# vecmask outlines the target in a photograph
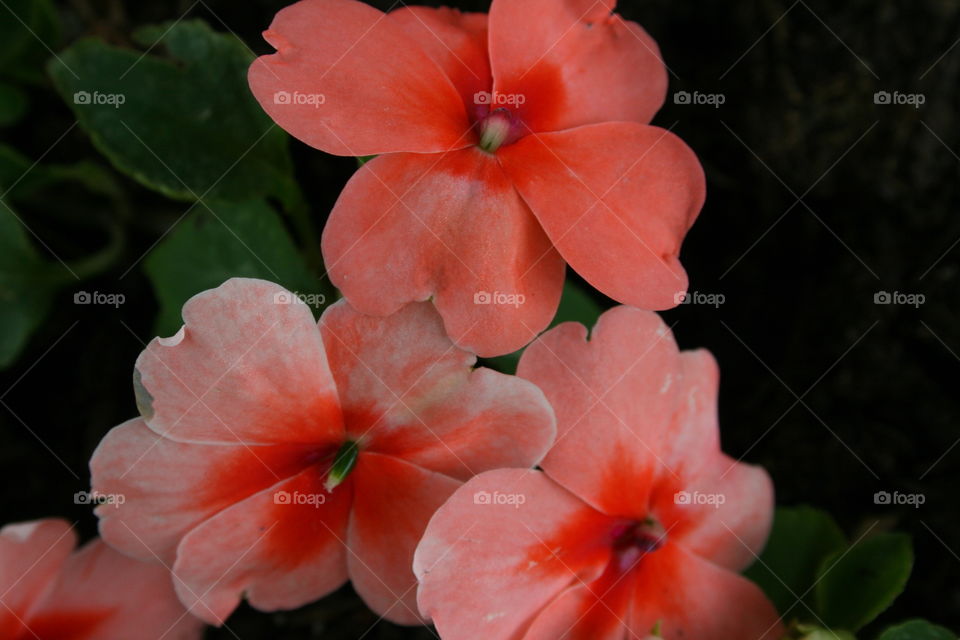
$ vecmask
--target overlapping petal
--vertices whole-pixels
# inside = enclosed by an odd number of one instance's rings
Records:
[[[460,94],[469,113],[478,92],[489,91],[492,81],[487,44],[487,15],[482,13],[465,13],[446,7],[437,8],[405,5],[387,14],[388,19],[400,25],[411,39],[440,66]]]
[[[665,463],[677,477],[695,478],[703,467],[709,467],[721,452],[718,410],[720,375],[719,366],[711,353],[703,349],[680,352],[677,371],[671,377],[671,383],[676,389],[676,406],[673,422],[676,426],[664,442],[662,456]]]
[[[201,636],[202,622],[188,613],[175,595],[169,570],[162,565],[139,562],[113,550],[101,540],[93,540],[67,559],[56,587],[49,596],[47,606],[36,613],[30,623],[31,630],[40,638],[102,639],[125,638],[162,638],[172,640],[198,640]],[[86,637],[82,633],[84,620],[92,621],[99,618]]]
[[[625,600],[633,595],[633,578],[629,575],[614,585],[604,583],[600,585],[576,583],[558,596],[537,615],[530,626],[522,636],[523,640],[555,640],[559,638],[566,640],[622,640],[644,636],[632,636],[629,632],[629,610],[623,606]]]
[[[401,151],[418,152],[440,152],[472,144],[466,110],[457,89],[434,59],[410,36],[402,23],[357,0],[302,0],[279,11],[264,37],[278,52],[258,58],[249,69],[249,85],[265,111],[288,132],[309,145],[333,154],[359,156]]]
[[[264,611],[295,608],[317,599],[341,586],[348,579],[346,535],[353,492],[349,479],[329,493],[323,486],[323,477],[314,467],[302,472],[229,507],[195,528],[181,540],[174,568],[175,586],[180,599],[195,615],[214,624],[221,624],[245,596],[252,606]]]
[[[154,339],[137,360],[135,382],[138,388],[138,403],[147,425],[159,434],[180,441],[233,444],[323,443],[340,440],[343,433],[342,418],[322,343],[308,306],[278,285],[259,280],[236,278],[190,299],[183,308],[185,325],[175,337]]]
[[[543,390],[557,414],[558,439],[541,465],[552,478],[601,511],[613,515],[641,517],[645,515],[652,488],[663,464],[663,443],[675,411],[676,387],[673,383],[679,364],[678,349],[670,331],[656,314],[626,307],[617,307],[601,316],[588,342],[585,327],[574,323],[563,324],[544,334],[523,353],[517,375],[532,381]]]
[[[293,475],[314,462],[315,449],[312,445],[222,446],[182,443],[158,435],[137,418],[110,430],[95,452],[90,462],[93,491],[105,499],[96,509],[101,535],[110,544],[128,554],[150,562],[162,561],[172,566],[180,539],[192,529],[221,510]]]
[[[571,585],[594,580],[609,560],[609,552],[598,540],[598,535],[610,526],[611,519],[597,512],[538,471],[505,469],[482,473],[462,486],[432,518],[414,557],[414,570],[421,584],[418,599],[422,612],[433,620],[442,637],[448,640],[519,638],[540,610]]]
[[[501,164],[563,258],[577,272],[601,292],[622,303],[646,309],[666,309],[676,306],[687,287],[687,277],[678,259],[681,242],[700,211],[705,197],[704,173],[692,151],[671,132],[635,123],[605,123],[554,133],[530,135],[497,151]]]
[[[56,518],[8,525],[0,529],[0,601],[0,627],[3,637],[17,638],[24,630],[25,619],[33,608],[52,588],[58,575],[77,542],[77,538],[68,522]]]
[[[523,640],[553,640],[560,638],[567,640],[622,640],[645,637],[631,635],[630,628],[633,598],[637,595],[635,589],[637,577],[634,573],[621,574],[610,567],[600,578],[589,583],[577,582],[557,597],[537,615],[530,627],[523,636]]]
[[[776,610],[757,585],[745,578],[686,551],[679,545],[669,545],[643,559],[644,567],[636,585],[637,591],[643,595],[633,600],[633,609],[630,615],[634,633],[639,634],[647,633],[659,620],[664,640],[683,640],[689,638],[700,640],[774,640],[781,637],[784,631]]]
[[[614,14],[615,0],[493,0],[490,11],[490,51],[496,91],[502,94],[524,96],[525,101],[518,112],[532,131],[554,131],[608,121],[632,121],[646,125],[661,106],[666,95],[667,73],[656,42],[638,25]]]
[[[547,326],[558,305],[564,272],[563,262],[493,156],[474,148],[438,155],[390,154],[366,163],[348,183],[331,214],[323,235],[323,251],[331,280],[360,312],[386,316],[411,301],[432,299],[444,320],[446,331],[458,345],[482,356],[502,355],[522,347]]]
[[[726,456],[716,456],[710,470],[686,485],[684,491],[691,495],[695,493],[715,497],[715,503],[695,504],[676,504],[675,496],[665,497],[654,508],[667,527],[677,523],[672,532],[679,543],[692,552],[732,571],[739,572],[753,563],[762,551],[771,530],[774,511],[774,492],[772,482],[767,472],[762,468],[734,460]]]
[[[503,466],[531,467],[539,462],[555,438],[553,411],[540,390],[531,383],[487,369],[473,369],[476,358],[451,343],[435,310],[428,303],[414,303],[385,318],[364,316],[342,302],[326,310],[320,324],[330,364],[339,389],[350,438],[362,442],[367,450],[400,457],[433,471],[464,480],[480,472]]]
[[[764,546],[772,524],[774,500],[772,482],[764,469],[731,459],[720,451],[718,409],[719,369],[713,356],[705,350],[681,352],[676,380],[678,406],[668,437],[664,439],[663,458],[665,466],[660,475],[661,490],[653,499],[653,509],[674,537],[688,549],[722,566],[738,572],[753,562]],[[678,503],[675,491],[681,491],[690,496],[697,494],[709,497],[705,502]]]
[[[169,571],[161,565],[142,563],[121,554],[97,539],[75,552],[76,536],[69,523],[57,518],[7,525],[0,532],[0,604],[0,636],[12,640],[69,638],[73,640],[93,640],[141,637],[162,637],[174,640],[200,640],[203,622],[188,614],[174,593]]]
[[[411,567],[411,558],[431,516],[462,483],[447,476],[426,470],[396,457],[364,452],[360,457],[353,475],[355,495],[348,534],[350,552],[347,561],[352,585],[371,608],[402,624],[423,624],[416,602],[417,582]]]

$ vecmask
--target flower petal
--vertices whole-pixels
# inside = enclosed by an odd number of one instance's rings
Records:
[[[58,575],[77,542],[77,536],[68,522],[60,519],[46,519],[7,525],[0,529],[0,637],[17,639],[24,630],[24,623],[35,606],[40,603],[54,585]]]
[[[538,224],[492,156],[474,147],[442,155],[393,154],[379,157],[363,166],[350,180],[332,212],[323,235],[323,253],[331,279],[355,308],[364,313],[387,316],[409,301],[432,299],[443,317],[447,332],[458,345],[482,356],[502,355],[522,347],[547,326],[559,305],[564,265]]]
[[[645,309],[666,309],[676,306],[687,287],[687,277],[677,258],[683,238],[698,215],[705,198],[704,173],[692,151],[674,135],[661,129],[632,123],[609,123],[556,133],[530,135],[497,151],[502,165],[556,247],[570,266],[600,291],[618,301]]]
[[[482,473],[457,490],[430,522],[414,556],[414,571],[420,581],[418,600],[422,613],[433,620],[441,636],[447,640],[462,640],[478,638],[518,638],[539,610],[577,580],[590,581],[602,572],[611,555],[600,534],[610,526],[611,519],[595,511],[538,471],[504,469]]]
[[[674,420],[675,426],[671,433],[671,437],[664,442],[663,458],[676,476],[695,477],[702,466],[708,466],[720,453],[720,438],[718,414],[719,368],[715,359],[709,351],[701,349],[682,352],[679,357],[679,367],[672,380],[676,388],[677,411]]]
[[[251,89],[265,111],[287,132],[309,145],[333,154],[358,156],[400,151],[419,152],[440,152],[472,144],[465,107],[456,89],[440,68],[397,23],[369,5],[353,0],[302,0],[279,11],[263,37],[277,49],[277,53],[258,58],[250,67],[248,78]]]
[[[362,452],[353,473],[355,496],[348,534],[348,568],[354,588],[374,612],[397,624],[423,624],[416,602],[417,581],[411,568],[414,552],[432,515],[461,484],[448,476],[431,472],[394,457]],[[386,527],[390,536],[383,535]]]
[[[323,475],[315,468],[309,468],[299,474],[228,508],[191,531],[180,543],[174,568],[176,590],[182,602],[196,615],[213,624],[221,624],[237,606],[243,593],[252,606],[263,611],[296,608],[332,592],[347,580],[346,553],[346,532],[353,492],[349,478],[329,494],[323,487]]]
[[[775,608],[756,585],[738,574],[719,567],[683,550],[679,545],[668,544],[642,559],[641,578],[637,581],[632,622],[635,634],[646,634],[660,620],[662,635],[665,640],[724,640],[739,639],[774,640],[781,637],[784,631]]]
[[[647,124],[663,103],[667,89],[667,73],[656,42],[638,25],[613,14],[616,0],[494,0],[490,12],[490,50],[497,94],[523,95],[527,99],[519,110],[520,117],[535,131],[557,131],[582,125],[611,121],[631,121]]]
[[[96,507],[101,535],[112,545],[127,554],[149,562],[173,563],[177,544],[186,533],[207,519],[231,505],[298,473],[310,463],[315,447],[300,445],[247,446],[243,445],[202,445],[177,442],[160,436],[148,428],[141,419],[134,419],[111,430],[96,449],[90,462],[93,491],[103,496],[104,501]]]
[[[387,13],[388,19],[401,26],[407,35],[418,43],[421,49],[437,63],[460,93],[465,105],[475,105],[475,93],[483,91],[490,91],[492,82],[487,43],[487,15],[483,13],[465,13],[446,7],[404,6]]]
[[[711,473],[704,474],[686,490],[723,497],[721,504],[687,505],[689,526],[677,531],[677,540],[686,548],[720,566],[739,572],[751,565],[763,549],[773,525],[774,498],[772,480],[763,468],[743,463],[724,456],[717,456]]]
[[[718,413],[719,368],[713,356],[705,350],[681,352],[679,375],[676,379],[678,410],[662,455],[667,467],[662,474],[664,486],[654,498],[653,509],[664,526],[670,529],[672,538],[681,542],[688,549],[720,565],[739,572],[753,562],[764,546],[772,524],[774,505],[773,486],[768,474],[761,468],[737,462],[720,451]],[[707,497],[702,501],[691,500],[678,504],[677,491]]]
[[[342,438],[342,417],[321,341],[308,306],[280,286],[260,280],[234,278],[215,289],[194,296],[183,307],[185,326],[174,338],[152,340],[136,363],[141,411],[149,427],[161,435],[180,441],[236,444],[241,443],[325,443]]]
[[[463,481],[482,471],[508,466],[531,467],[539,462],[552,443],[555,433],[553,413],[542,392],[529,382],[484,368],[472,369],[476,358],[451,343],[434,308],[429,303],[412,303],[386,318],[363,315],[342,301],[324,312],[320,325],[330,363],[339,389],[350,439],[362,442],[365,450],[393,456]]]
[[[160,565],[139,562],[113,550],[100,540],[93,540],[67,560],[57,585],[44,606],[30,621],[31,628],[39,638],[161,638],[172,640],[200,640],[204,623],[187,612],[176,596],[169,568]],[[87,636],[80,634],[84,620],[91,620],[91,616],[98,616],[91,634]]]
[[[670,331],[656,314],[626,307],[617,307],[601,315],[588,343],[585,327],[574,323],[565,323],[547,332],[525,350],[518,368],[518,375],[533,382],[543,390],[557,414],[558,440],[540,465],[547,474],[576,495],[606,514],[644,519],[652,486],[663,465],[663,443],[675,410],[676,388],[672,382],[679,365],[678,349]]]
[[[554,640],[558,638],[565,640],[622,640],[639,638],[629,632],[636,573],[620,574],[611,565],[603,576],[588,584],[577,582],[542,610],[523,636],[523,640]]]

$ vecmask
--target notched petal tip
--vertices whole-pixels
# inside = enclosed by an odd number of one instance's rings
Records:
[[[297,48],[287,37],[275,30],[269,29],[261,33],[264,40],[271,45],[282,58],[288,57],[296,52]],[[259,58],[263,61],[264,57]]]
[[[156,342],[162,346],[167,347],[174,347],[180,344],[183,340],[185,336],[186,330],[186,326],[181,326],[177,333],[169,337],[157,337]]]
[[[615,2],[596,2],[588,13],[581,17],[580,22],[588,28],[593,28],[593,26],[611,24],[623,19],[615,12]]]

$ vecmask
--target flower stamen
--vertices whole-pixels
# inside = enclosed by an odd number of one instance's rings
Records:
[[[652,518],[648,518],[644,521],[623,523],[613,530],[613,550],[617,559],[618,567],[621,571],[627,571],[634,567],[642,557],[663,547],[667,539],[667,534],[661,524]]]
[[[489,112],[480,122],[480,141],[478,145],[481,149],[489,153],[493,153],[502,146],[517,140],[517,123],[510,111],[506,108],[498,108]]]

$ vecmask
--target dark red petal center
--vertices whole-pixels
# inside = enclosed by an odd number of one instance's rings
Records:
[[[667,534],[663,527],[655,519],[649,518],[643,521],[626,522],[618,525],[612,531],[613,540],[612,546],[617,566],[621,572],[629,571],[639,562],[642,557],[663,547],[667,540]]]

